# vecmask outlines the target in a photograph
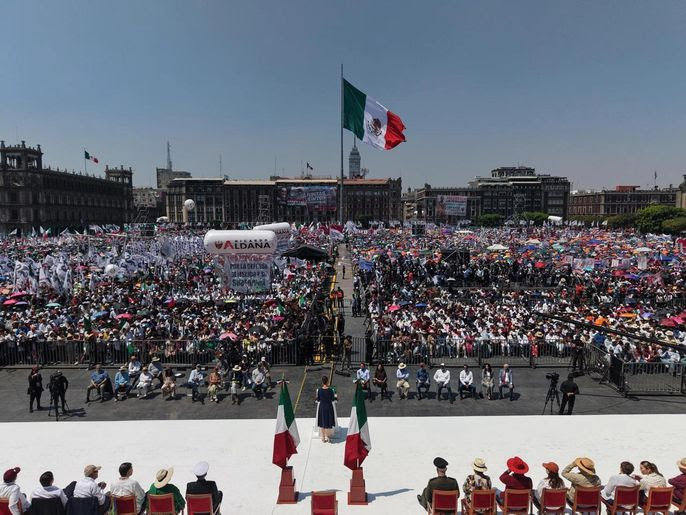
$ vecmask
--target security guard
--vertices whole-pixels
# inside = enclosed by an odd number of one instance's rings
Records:
[[[416,496],[419,502],[426,510],[433,499],[433,490],[454,490],[458,491],[457,495],[459,499],[459,490],[458,482],[453,478],[445,476],[448,464],[446,460],[440,457],[437,457],[432,461],[437,470],[437,477],[430,479],[422,494]]]

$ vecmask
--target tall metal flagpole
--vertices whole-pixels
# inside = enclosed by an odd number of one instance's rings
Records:
[[[85,156],[86,154],[86,150],[84,146],[83,150],[84,160],[84,172],[86,176],[87,174],[87,160]]]
[[[343,64],[341,63],[341,116],[340,139],[340,183],[339,206],[339,222],[342,226],[344,223],[343,216],[343,185],[344,179],[343,156],[343,135],[344,113],[344,99]]]

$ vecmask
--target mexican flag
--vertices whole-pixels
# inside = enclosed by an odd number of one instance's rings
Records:
[[[344,465],[352,470],[358,469],[368,454],[371,449],[371,443],[364,399],[364,393],[358,382],[351,412],[345,447]]]
[[[84,150],[84,158],[87,160],[89,160],[95,163],[99,163],[99,159],[92,155],[88,152]]]
[[[376,148],[388,150],[393,148],[399,144],[406,141],[403,132],[405,126],[400,118],[375,100],[353,86],[344,79],[343,95],[344,99],[343,127],[354,133],[358,139]]]
[[[277,414],[277,418],[273,449],[273,463],[281,468],[285,468],[290,457],[297,452],[297,447],[300,441],[296,423],[287,386],[284,380],[281,384],[281,389]]]

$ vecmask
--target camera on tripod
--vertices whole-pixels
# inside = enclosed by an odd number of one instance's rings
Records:
[[[549,373],[547,373],[545,377],[550,381],[551,385],[556,385],[559,380],[560,376],[559,373],[553,372]]]

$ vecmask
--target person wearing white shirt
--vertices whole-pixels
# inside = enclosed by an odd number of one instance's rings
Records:
[[[95,497],[98,501],[102,513],[106,512],[109,507],[110,501],[109,495],[105,495],[104,488],[107,486],[105,482],[96,483],[99,474],[100,466],[88,465],[84,469],[84,477],[75,483],[73,498],[88,498]]]
[[[136,387],[138,391],[138,397],[140,398],[146,398],[148,394],[149,389],[151,388],[153,379],[152,375],[148,373],[148,367],[146,366],[142,368],[142,373],[140,374],[138,383]],[[141,396],[141,392],[143,393],[142,397]]]
[[[18,467],[14,467],[4,472],[3,478],[3,482],[0,486],[0,498],[8,498],[10,512],[14,515],[21,515],[29,510],[30,506],[30,502],[22,492],[19,486],[15,483],[17,476],[21,469]]]
[[[41,486],[35,489],[31,494],[31,499],[32,503],[36,499],[47,499],[58,498],[61,500],[63,507],[66,507],[67,501],[67,497],[61,488],[53,486],[54,477],[51,471],[47,471],[40,476],[39,481]]]
[[[192,402],[196,401],[198,397],[198,390],[200,386],[204,384],[204,375],[201,369],[200,364],[196,364],[195,368],[191,371],[189,378],[189,385],[192,391]]]
[[[602,498],[609,502],[613,502],[615,489],[617,486],[630,487],[634,487],[639,483],[631,475],[634,471],[634,467],[632,463],[625,461],[620,464],[619,474],[611,476],[601,492]]]
[[[459,376],[459,391],[460,399],[463,399],[465,389],[475,400],[477,399],[475,386],[474,388],[473,383],[473,373],[469,369],[468,365],[465,364]]]
[[[141,364],[135,355],[132,355],[129,362],[128,367],[128,371],[130,380],[133,386],[141,372]]]
[[[454,403],[452,391],[450,385],[450,371],[446,368],[444,363],[441,362],[440,369],[436,370],[434,376],[434,380],[437,384],[437,400],[440,401],[441,399],[441,393],[443,388],[446,388],[448,392],[450,402]]]
[[[504,364],[499,374],[499,395],[500,399],[504,399],[503,392],[503,388],[507,388],[511,391],[509,397],[511,402],[513,399],[513,392],[514,388],[513,377],[512,371],[510,369],[508,364]]]
[[[134,496],[136,500],[136,508],[138,513],[141,513],[145,499],[145,492],[139,483],[131,477],[133,473],[133,468],[131,462],[125,462],[120,465],[119,470],[120,477],[112,485],[110,489],[110,494],[117,497],[128,496]]]
[[[407,369],[406,364],[401,362],[398,366],[396,373],[397,383],[397,388],[400,400],[407,397],[410,387],[408,380],[409,378],[409,372]]]
[[[365,363],[361,363],[359,368],[356,373],[356,377],[355,382],[359,382],[360,385],[363,390],[366,389],[371,396],[371,391],[369,386],[370,376],[370,372],[366,367]]]

